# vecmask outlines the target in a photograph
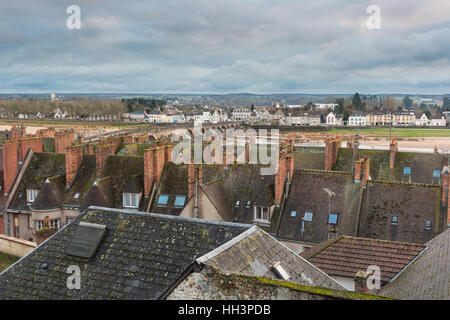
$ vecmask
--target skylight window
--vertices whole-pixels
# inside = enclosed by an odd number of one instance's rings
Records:
[[[291,213],[291,217],[296,217],[296,211],[292,211]]]
[[[333,225],[337,224],[338,218],[338,214],[334,213],[332,213],[329,215],[329,219],[328,223],[330,224],[334,224]]]
[[[392,216],[391,222],[394,224],[397,224],[398,220],[398,217],[396,216]]]
[[[410,175],[411,173],[411,168],[409,167],[404,167],[404,172],[403,170],[404,175]]]
[[[305,222],[311,222],[313,217],[313,213],[311,212],[305,212],[304,219]]]
[[[184,207],[185,201],[186,200],[186,196],[182,195],[177,195],[175,199],[174,206],[180,207]],[[160,198],[161,200],[161,195]],[[167,201],[166,202],[167,204]]]
[[[157,205],[163,205],[163,206],[167,205],[169,196],[167,195],[160,195],[157,202]]]
[[[425,228],[426,230],[430,230],[431,228],[431,221],[426,221],[425,224]]]
[[[238,199],[235,204],[236,207],[239,207],[240,206],[240,202]]]
[[[91,258],[95,253],[106,230],[106,225],[95,224],[91,223],[80,222],[77,229],[68,246],[65,253],[69,255],[84,258]]]
[[[440,178],[441,174],[440,170],[433,170],[433,178]]]

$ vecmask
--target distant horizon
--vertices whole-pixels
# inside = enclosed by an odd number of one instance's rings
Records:
[[[245,92],[229,92],[223,93],[209,92],[193,92],[189,93],[183,92],[168,92],[164,93],[158,92],[151,93],[139,92],[85,92],[67,91],[63,92],[53,91],[43,91],[41,92],[1,92],[0,96],[9,95],[49,95],[52,93],[63,95],[148,95],[158,95],[165,96],[163,95],[196,96],[210,96],[215,95],[219,96],[234,95],[247,95],[270,96],[284,95],[286,96],[290,95],[295,96],[353,96],[356,92],[361,96],[438,96],[450,96],[450,93],[376,93],[368,93],[356,91],[351,93],[306,93],[296,92],[292,93],[286,92],[259,93]]]

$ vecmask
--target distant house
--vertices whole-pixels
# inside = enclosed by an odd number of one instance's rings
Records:
[[[445,117],[443,115],[442,117],[438,117],[431,119],[430,124],[428,125],[433,126],[445,126],[447,125],[447,121]]]
[[[415,122],[416,126],[427,126],[429,122],[429,120],[425,113],[423,113],[420,118],[416,119],[417,120]]]
[[[131,121],[142,122],[144,122],[146,118],[146,112],[143,110],[136,110],[131,112],[129,117]]]
[[[58,108],[54,111],[54,113],[53,118],[56,119],[65,119],[67,117],[67,113],[66,110],[62,111]]]
[[[366,116],[361,112],[353,112],[349,117],[348,121],[348,125],[351,126],[365,126],[366,124]]]
[[[326,117],[326,124],[329,125],[336,125],[336,117],[334,113],[332,112],[330,112]]]
[[[247,108],[237,108],[232,111],[232,120],[235,121],[248,121],[251,117],[251,111]]]

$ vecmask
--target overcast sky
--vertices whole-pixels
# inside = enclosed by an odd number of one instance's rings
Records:
[[[382,0],[376,1],[326,0],[170,0],[163,1],[105,0],[72,1],[56,0],[3,0],[0,4],[0,92],[125,92],[148,93],[219,93],[238,92],[261,93],[351,93],[356,91],[367,93],[450,93],[450,0]],[[66,26],[67,6],[77,4],[81,9],[81,30],[69,30]],[[381,30],[369,30],[365,24],[370,15],[365,10],[373,3],[381,8]]]

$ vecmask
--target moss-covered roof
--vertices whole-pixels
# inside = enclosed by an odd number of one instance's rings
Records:
[[[79,205],[83,202],[85,197],[89,190],[95,178],[96,160],[94,155],[84,155],[81,162],[75,178],[70,188],[66,193],[64,200],[64,204],[75,205]],[[78,194],[77,198],[74,196]]]
[[[45,153],[39,153],[35,152],[32,156],[17,189],[9,206],[10,209],[23,210],[30,210],[28,209],[26,189],[34,189],[39,190],[42,186],[47,178],[58,176],[65,176],[65,154]]]

